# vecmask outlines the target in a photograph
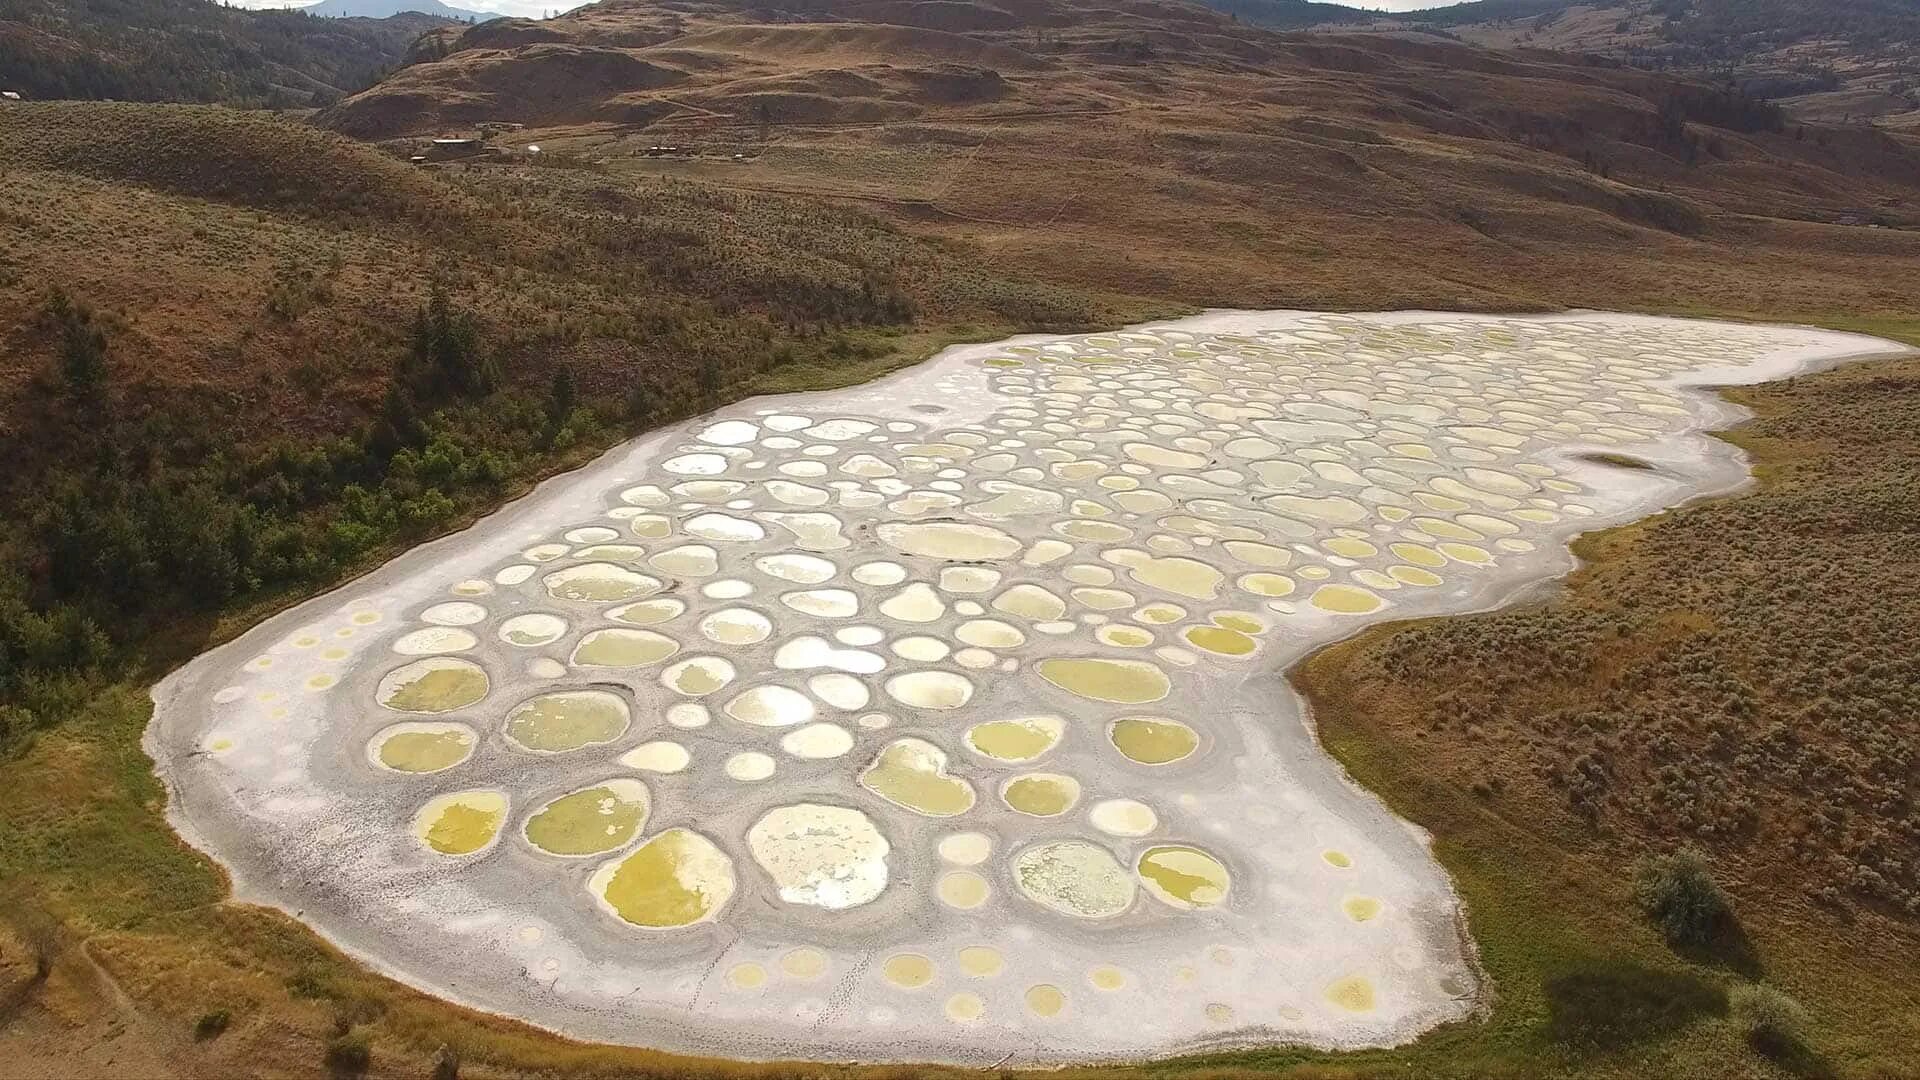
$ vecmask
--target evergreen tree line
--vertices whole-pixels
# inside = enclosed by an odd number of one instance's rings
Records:
[[[107,321],[84,303],[56,291],[45,308],[56,348],[48,422],[73,426],[85,451],[60,464],[20,501],[0,572],[0,749],[67,714],[109,665],[138,663],[131,650],[148,635],[187,628],[245,596],[324,583],[384,545],[428,535],[598,426],[601,418],[581,407],[571,371],[560,367],[545,394],[503,389],[497,358],[487,348],[472,317],[438,291],[417,312],[408,349],[397,360],[382,409],[358,434],[308,446],[287,442],[242,458],[221,447],[209,417],[149,417],[137,425],[121,416],[111,384],[114,359]]]
[[[295,108],[322,105],[371,85],[402,63],[419,25],[312,17],[298,11],[227,8],[199,0],[0,0],[0,24],[19,23],[30,32],[0,34],[0,89],[16,91],[30,98],[216,103],[247,107]],[[50,40],[69,47],[49,47]]]

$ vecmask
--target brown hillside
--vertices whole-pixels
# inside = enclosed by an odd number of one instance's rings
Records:
[[[322,124],[373,139],[453,133],[479,118],[528,122],[527,142],[616,170],[686,176],[734,187],[858,200],[913,227],[967,239],[1041,275],[1197,303],[1532,307],[1562,305],[1717,308],[1759,312],[1900,310],[1920,301],[1920,143],[1886,131],[1789,123],[1771,107],[1721,87],[1548,53],[1490,51],[1435,39],[1269,33],[1186,3],[1007,0],[972,5],[832,0],[775,6],[610,0],[537,25],[583,48],[613,49],[685,77],[665,87],[532,95],[511,89],[543,80],[540,45],[458,50],[442,61],[417,66],[321,115]],[[467,69],[484,62],[493,91],[477,104]],[[659,143],[688,149],[667,159],[645,153]]]
[[[1372,30],[1437,34],[1497,48],[1530,48],[1599,55],[1647,68],[1685,73],[1717,81],[1732,80],[1747,91],[1779,100],[1797,119],[1877,124],[1913,131],[1920,126],[1920,86],[1913,77],[1920,57],[1920,6],[1905,0],[1499,0],[1482,0],[1376,22]]]
[[[748,378],[754,365],[802,353],[839,327],[972,321],[1000,325],[1099,318],[1083,299],[975,269],[971,260],[853,212],[669,181],[636,184],[574,169],[529,169],[514,179],[419,170],[370,147],[289,119],[208,107],[33,102],[0,110],[0,452],[15,467],[0,478],[0,501],[35,482],[36,469],[94,434],[46,412],[57,341],[44,316],[50,288],[62,288],[108,313],[113,375],[129,413],[216,415],[229,448],[262,440],[339,435],[376,409],[417,308],[436,280],[476,314],[511,384],[540,388],[558,365],[576,369],[582,392],[616,405],[640,378],[658,385],[661,403],[692,387],[697,365],[717,361],[729,378]]]
[[[166,193],[316,214],[363,213],[386,218],[419,219],[462,212],[452,191],[403,164],[338,136],[257,112],[217,112],[196,106],[22,103],[0,113],[0,148],[9,169],[80,174],[110,184],[124,184]]]
[[[438,62],[413,65],[396,74],[360,106],[339,115],[333,126],[350,135],[374,136],[397,129],[432,130],[504,117],[527,123],[577,120],[616,96],[673,85],[684,77],[681,71],[647,62],[628,50],[546,41],[508,49],[463,49]]]

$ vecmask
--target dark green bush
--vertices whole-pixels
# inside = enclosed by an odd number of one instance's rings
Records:
[[[327,1043],[323,1061],[329,1072],[336,1077],[358,1077],[365,1074],[371,1063],[371,1034],[364,1028],[356,1027],[335,1036]]]
[[[76,401],[88,404],[96,403],[107,377],[107,337],[91,308],[70,298],[64,291],[54,290],[48,305],[48,312],[55,322],[60,336],[59,371],[64,388]]]
[[[209,1040],[217,1037],[226,1031],[231,1021],[230,1012],[225,1009],[217,1009],[202,1014],[196,1022],[194,1030],[195,1039],[201,1041]]]
[[[436,1051],[431,1076],[433,1080],[458,1080],[462,1057],[457,1047],[443,1044]]]
[[[1784,1054],[1804,1045],[1808,1017],[1804,1008],[1792,997],[1774,987],[1763,984],[1744,984],[1734,987],[1729,995],[1729,1012],[1733,1023],[1755,1049],[1770,1056]]]

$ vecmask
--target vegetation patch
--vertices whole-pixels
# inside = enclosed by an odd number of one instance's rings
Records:
[[[367,87],[401,63],[417,35],[451,21],[413,13],[390,19],[330,19],[291,10],[256,11],[189,0],[11,0],[0,8],[0,72],[5,72],[5,87],[33,99],[70,98],[217,103],[240,107],[302,108],[323,105]]]
[[[1734,987],[1729,996],[1731,1016],[1741,1032],[1755,1049],[1771,1057],[1784,1057],[1804,1049],[1805,1034],[1810,1022],[1806,1010],[1792,997],[1773,987],[1762,984],[1747,984]]]
[[[1759,489],[1587,537],[1577,547],[1587,561],[1558,600],[1526,608],[1380,629],[1315,657],[1301,671],[1325,742],[1361,782],[1436,835],[1436,851],[1461,889],[1498,1001],[1484,1032],[1434,1033],[1409,1052],[1437,1075],[1477,1075],[1533,1061],[1522,1073],[1745,1075],[1763,1050],[1790,1069],[1852,1076],[1908,1071],[1920,1021],[1912,888],[1916,841],[1910,746],[1916,743],[1909,641],[1920,627],[1920,613],[1899,602],[1895,583],[1914,573],[1920,525],[1894,491],[1910,487],[1920,455],[1920,361],[1871,363],[1730,393],[1761,415],[1728,436],[1755,456]],[[1764,973],[1767,985],[1805,1004],[1781,1025],[1799,1031],[1795,1052],[1763,1048],[1748,1017],[1772,1011],[1742,988]],[[1581,1052],[1580,1065],[1546,1066],[1535,1057],[1538,1037]],[[1920,341],[1920,328],[1880,325],[1880,332]],[[1607,941],[1611,955],[1594,958],[1591,942]],[[1619,871],[1644,859],[1644,877]]]
[[[1724,893],[1714,881],[1704,858],[1697,851],[1684,850],[1671,854],[1642,858],[1637,871],[1635,897],[1642,910],[1672,945],[1704,946],[1723,933],[1732,922],[1733,914]]]
[[[756,391],[810,388],[866,378],[987,326],[1081,324],[1108,311],[1104,301],[981,270],[950,248],[917,240],[859,214],[675,183],[636,184],[563,169],[445,180],[323,132],[262,116],[206,108],[28,104],[0,112],[0,148],[21,170],[0,175],[63,198],[14,253],[37,268],[32,279],[0,277],[0,291],[19,304],[10,331],[19,366],[0,374],[0,450],[13,465],[0,479],[11,512],[0,525],[0,746],[73,716],[114,669],[192,652],[221,613],[323,585],[639,431]],[[239,301],[234,323],[192,334],[166,322],[170,303],[149,299],[130,312],[110,305],[158,289]],[[217,246],[188,239],[173,268],[155,264],[176,228],[232,234]],[[271,272],[256,279],[230,246],[274,249]],[[144,213],[124,213],[127,189],[145,192]]]

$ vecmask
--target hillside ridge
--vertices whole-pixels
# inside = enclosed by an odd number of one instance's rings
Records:
[[[370,85],[403,62],[416,37],[449,21],[416,13],[384,19],[323,18],[297,10],[235,8],[203,0],[0,0],[0,88],[30,99],[75,99],[212,103],[252,108],[303,108],[327,104]]]
[[[1472,43],[1503,48],[1524,47],[1599,55],[1640,67],[1729,82],[1749,93],[1778,101],[1798,119],[1858,122],[1920,130],[1920,0],[1607,0],[1477,0],[1459,5],[1409,13],[1375,22],[1373,28],[1429,31]]]

